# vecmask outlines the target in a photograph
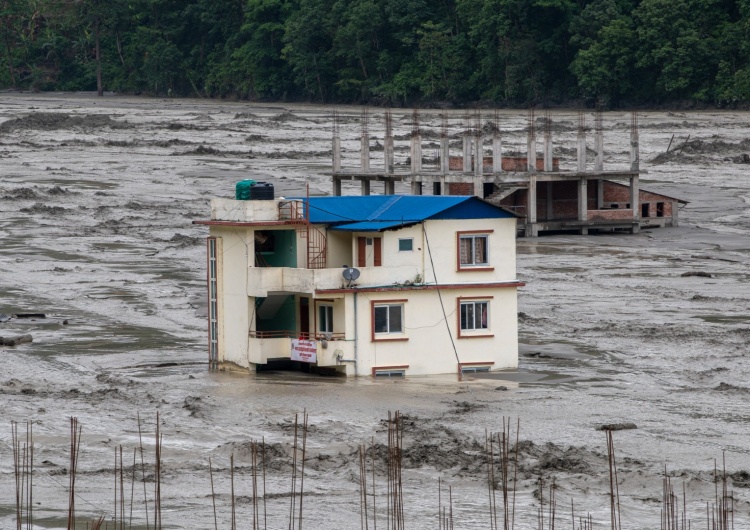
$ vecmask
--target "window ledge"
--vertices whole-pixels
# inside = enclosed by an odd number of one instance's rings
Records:
[[[496,269],[493,267],[483,267],[485,266],[478,267],[464,266],[459,268],[458,267],[457,272],[464,272],[485,271],[493,271]]]
[[[377,336],[373,338],[371,342],[391,342],[408,341],[409,339],[408,337],[404,337],[384,338],[378,338]]]
[[[458,337],[460,339],[483,338],[492,338],[496,335],[492,334],[459,334]]]

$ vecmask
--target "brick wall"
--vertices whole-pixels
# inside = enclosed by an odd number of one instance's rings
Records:
[[[590,210],[587,212],[588,216],[588,220],[594,221],[617,220],[633,220],[633,209],[610,209],[608,210]]]
[[[648,205],[648,216],[643,215],[643,209],[639,210],[640,217],[657,217],[657,207],[657,203],[662,203],[662,209],[663,215],[659,215],[658,217],[672,217],[675,204],[675,199],[651,192],[641,190],[639,194],[639,203]],[[623,207],[630,202],[630,187],[619,183],[614,182],[604,181],[603,200],[605,204],[616,203]]]
[[[503,157],[502,162],[502,167],[503,171],[516,171],[523,172],[527,171],[527,157]],[[454,171],[463,171],[463,156],[449,156],[449,170]],[[493,171],[493,157],[483,157],[483,170],[488,173]],[[543,159],[537,159],[536,163],[537,171],[544,171],[544,163]],[[559,171],[559,158],[553,158],[553,171]],[[472,168],[473,171],[473,163]]]
[[[474,193],[474,183],[446,183],[447,195],[462,195],[460,196],[473,195]]]

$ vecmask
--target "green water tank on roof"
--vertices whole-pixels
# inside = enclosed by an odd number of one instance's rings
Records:
[[[236,183],[235,194],[236,200],[251,200],[251,189],[255,184],[255,180],[246,179]]]

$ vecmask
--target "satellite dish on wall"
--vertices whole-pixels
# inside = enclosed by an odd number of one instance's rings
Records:
[[[350,267],[344,269],[342,274],[344,279],[348,281],[349,285],[351,285],[351,282],[357,280],[360,275],[359,269]]]

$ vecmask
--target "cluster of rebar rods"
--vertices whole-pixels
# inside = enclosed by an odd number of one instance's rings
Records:
[[[615,452],[613,434],[612,430],[607,429],[605,432],[607,441],[608,463],[609,467],[610,497],[610,504],[611,526],[611,530],[621,530],[620,506],[619,493],[619,482],[617,478],[617,469],[615,457]]]
[[[82,426],[79,425],[77,418],[71,416],[70,421],[70,457],[69,480],[69,500],[68,511],[67,530],[75,530],[75,482],[76,478]]]
[[[503,417],[503,432],[485,434],[485,450],[487,462],[490,514],[490,530],[496,530],[500,528],[497,518],[497,507],[496,488],[498,484],[502,492],[502,502],[503,530],[509,530],[514,527],[517,474],[518,470],[518,445],[520,426],[520,418],[517,422],[515,436],[515,453],[511,449],[511,427],[510,418]],[[497,445],[497,454],[494,450]]]
[[[442,481],[439,477],[438,482],[438,510],[439,530],[454,530],[453,510],[452,487],[448,486],[448,506],[446,507],[442,505]]]
[[[292,455],[292,470],[289,519],[289,530],[302,529],[303,515],[304,485],[305,458],[308,427],[308,414],[304,410],[302,419],[302,423],[300,426],[298,415],[295,415],[294,428],[294,437]],[[301,465],[301,469],[298,474],[298,454]],[[297,508],[297,495],[299,495],[299,505]],[[299,491],[297,491],[297,482],[299,479]]]
[[[30,530],[33,526],[33,427],[31,422],[26,422],[25,440],[21,440],[17,422],[11,422],[15,489],[17,530],[24,528]]]
[[[392,530],[404,530],[404,514],[402,468],[403,437],[401,413],[397,411],[392,414],[389,410],[388,417],[387,471],[387,517],[388,527]]]
[[[518,480],[520,419],[516,423],[514,433],[510,418],[502,418],[502,432],[485,433],[485,453],[489,502],[490,530],[511,530],[515,528],[516,495]],[[129,516],[126,517],[126,499],[124,451],[121,445],[114,448],[114,505],[111,521],[113,530],[132,529],[138,451],[141,455],[140,465],[146,529],[162,530],[161,492],[162,458],[162,436],[158,412],[156,416],[153,503],[153,519],[149,518],[146,469],[140,416],[138,415],[139,448],[134,449],[131,475]],[[380,513],[385,512],[387,530],[404,530],[406,526],[403,491],[403,418],[399,411],[389,412],[387,420],[387,451],[385,456],[386,502]],[[34,447],[32,422],[27,422],[24,435],[16,422],[11,422],[16,506],[16,530],[33,529],[33,501]],[[301,416],[295,415],[293,432],[291,478],[288,530],[302,530],[308,415],[306,411]],[[369,470],[366,444],[360,444],[358,449],[361,530],[377,529],[376,482],[377,474],[375,437],[371,439]],[[251,516],[253,530],[267,530],[266,481],[266,447],[264,438],[259,442],[252,440],[250,444]],[[716,494],[713,503],[706,502],[706,522],[708,530],[734,530],[734,493],[730,489],[724,456],[721,471],[715,460],[713,477]],[[683,482],[681,498],[677,496],[665,466],[662,488],[661,530],[690,530],[692,522],[688,519],[686,486]],[[77,418],[70,417],[70,465],[68,473],[68,530],[76,529],[76,486],[82,430]],[[548,481],[541,475],[538,481],[539,506],[536,513],[538,530],[554,530],[557,523],[556,486],[554,477]],[[619,486],[613,431],[605,429],[609,474],[610,530],[621,530]],[[454,530],[453,488],[438,477],[438,530]],[[229,459],[231,506],[231,530],[238,528],[235,497],[235,461],[233,452]],[[593,530],[594,521],[590,513],[578,516],[571,498],[571,516],[573,530]],[[213,461],[208,458],[214,526],[218,530]],[[87,529],[109,528],[108,514],[100,514],[85,525]]]

